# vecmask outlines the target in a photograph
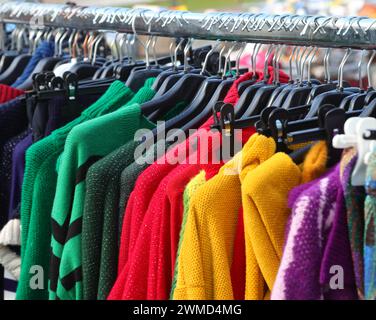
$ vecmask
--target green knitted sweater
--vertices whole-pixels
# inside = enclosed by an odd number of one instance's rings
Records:
[[[134,160],[134,152],[138,143],[132,141],[119,148],[106,157],[94,164],[89,170],[87,176],[87,189],[85,199],[85,204],[83,218],[82,241],[83,279],[84,299],[95,300],[105,300],[109,293],[116,279],[117,273],[119,242],[120,235],[118,226],[119,214],[119,204],[121,184],[119,183],[124,169],[130,167],[134,168],[126,176],[126,183],[130,191],[141,171],[142,172],[161,150],[165,151],[165,143],[160,143],[155,145],[148,151],[146,157],[151,161],[146,161],[146,165],[132,165]]]
[[[110,87],[103,96],[81,114],[81,116],[60,129],[56,130],[48,137],[36,143],[29,148],[26,153],[26,160],[24,180],[22,188],[21,209],[21,270],[16,297],[18,299],[48,299],[48,294],[47,281],[49,272],[50,256],[51,222],[50,224],[51,212],[55,192],[57,176],[56,169],[56,160],[63,150],[65,141],[68,134],[74,126],[117,109],[131,99],[133,93],[120,82],[116,81]],[[34,274],[30,272],[33,266],[40,266],[43,271],[44,281],[43,285],[32,288],[29,283]]]
[[[136,95],[137,97],[118,110],[109,114],[84,123],[72,129],[67,138],[59,169],[56,192],[52,212],[51,267],[56,272],[50,276],[50,283],[57,283],[56,287],[50,286],[50,299],[67,299],[78,300],[83,299],[82,274],[82,252],[81,248],[82,218],[84,209],[86,186],[86,178],[87,172],[91,165],[117,148],[129,141],[133,140],[135,132],[139,129],[152,129],[156,127],[142,115],[139,103],[143,103],[151,99],[155,93],[151,88],[154,79],[150,79]]]

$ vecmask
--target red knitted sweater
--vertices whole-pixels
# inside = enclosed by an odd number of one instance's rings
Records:
[[[212,147],[210,139],[208,149],[210,154],[208,164],[200,164],[198,152],[193,153],[190,157],[186,164],[155,163],[143,172],[138,179],[128,202],[126,209],[122,232],[119,257],[118,277],[108,299],[168,299],[174,272],[175,261],[183,212],[183,193],[186,185],[200,170],[205,169],[207,179],[215,175],[221,167],[221,163],[213,164],[210,158]],[[225,102],[235,105],[239,98],[238,87],[239,83],[251,79],[253,74],[247,73],[235,81],[225,98]],[[191,148],[191,143],[200,133],[191,136],[183,143],[168,153],[166,157],[178,154],[180,148],[187,150]],[[256,131],[252,128],[242,132],[242,139],[244,143]],[[209,130],[214,121],[212,116],[200,129]],[[200,139],[198,139],[197,150],[200,150]],[[216,131],[213,135],[220,134]],[[272,77],[268,81],[274,81]]]

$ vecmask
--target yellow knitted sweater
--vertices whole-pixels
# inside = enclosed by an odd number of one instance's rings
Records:
[[[181,245],[178,266],[178,273],[176,286],[173,297],[175,299],[233,299],[230,271],[233,253],[233,246],[239,210],[241,206],[241,179],[246,176],[248,172],[255,168],[272,156],[275,151],[275,143],[273,139],[255,133],[245,145],[242,151],[235,155],[233,159],[222,167],[218,174],[198,188],[190,200],[188,216],[183,239]]]
[[[283,250],[285,227],[290,211],[287,206],[288,195],[289,191],[298,185],[318,177],[324,173],[327,155],[327,150],[324,142],[319,142],[311,148],[301,168],[296,165],[289,156],[283,153],[277,153],[254,170],[249,172],[242,183],[242,201],[244,213],[244,223],[246,247],[246,280],[245,299],[268,299],[278,271]]]

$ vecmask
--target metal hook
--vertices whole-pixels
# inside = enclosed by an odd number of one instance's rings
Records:
[[[94,48],[92,60],[92,65],[95,65],[96,60],[97,56],[98,47],[100,42],[104,39],[104,35],[105,34],[101,33],[96,41],[95,46],[94,44]]]
[[[300,83],[301,77],[301,72],[300,74],[301,66],[301,62],[302,58],[305,53],[307,49],[307,47],[300,47],[297,52],[296,55],[295,63],[296,71],[297,74],[295,75],[297,76],[296,81],[298,83]]]
[[[276,63],[276,71],[277,69],[275,80],[275,82],[278,86],[280,83],[280,65],[279,63],[281,58],[283,54],[283,50],[285,47],[285,45],[282,45],[280,48],[280,52],[277,58]]]
[[[289,71],[290,81],[293,81],[292,66],[292,61],[293,55],[294,57],[297,49],[297,47],[294,47],[290,55],[289,60]]]
[[[188,59],[188,54],[191,47],[192,42],[192,38],[189,38],[186,45],[184,49],[184,72],[188,72],[189,68]]]
[[[268,66],[269,58],[274,48],[274,46],[272,43],[269,47],[265,56],[264,69],[264,82],[267,82],[269,74],[268,73]]]
[[[149,68],[150,66],[149,53],[149,49],[150,45],[152,42],[152,37],[153,36],[149,35],[147,41],[146,40],[145,52],[146,64],[146,68]]]
[[[307,61],[308,58],[313,50],[313,47],[306,47],[307,50],[304,51],[304,59],[303,56],[301,61],[300,68],[300,76],[301,74],[300,84],[302,85],[304,78],[305,65]]]
[[[59,48],[58,55],[61,56],[62,56],[62,52],[63,50],[62,45],[63,47],[63,42],[69,33],[70,31],[71,30],[67,29],[59,40]]]
[[[323,61],[324,63],[324,72],[325,82],[328,83],[332,80],[331,79],[329,67],[329,60],[330,54],[332,49],[328,47],[325,53]]]
[[[225,41],[223,46],[219,53],[219,62],[218,71],[218,75],[222,75],[222,61],[223,53],[226,48],[227,44],[227,41]]]
[[[75,29],[73,29],[68,40],[68,46],[69,52],[71,55],[72,57],[73,42],[76,35],[78,31]]]
[[[359,87],[362,91],[364,89],[363,85],[362,72],[362,65],[363,59],[365,55],[366,51],[364,48],[361,53],[360,62],[359,60],[358,67],[358,71],[359,83]]]
[[[17,37],[17,52],[21,53],[22,51],[22,40],[24,35],[26,31],[26,28],[22,28],[18,34]]]
[[[42,37],[44,32],[41,30],[40,29],[37,33],[35,38],[33,44],[32,52],[35,52],[36,49],[40,40]]]
[[[310,84],[311,84],[311,65],[313,61],[313,60],[316,56],[317,50],[318,52],[318,47],[315,47],[314,51],[313,49],[313,53],[311,57],[308,61],[307,70],[307,83]]]
[[[278,44],[274,53],[273,60],[272,58],[273,74],[273,80],[274,78],[273,82],[275,83],[277,76],[276,71],[277,67],[276,69],[276,61],[280,51],[281,46],[282,45]]]
[[[207,66],[208,60],[211,54],[219,47],[220,43],[219,39],[218,41],[217,39],[216,43],[206,55],[205,58],[202,68],[201,72],[199,73],[202,75],[204,75]]]
[[[239,45],[241,46],[238,53],[236,60],[236,75],[235,75],[237,79],[240,75],[240,59],[242,55],[244,52],[245,48],[247,44],[244,42],[243,42]]]
[[[251,64],[253,75],[254,76],[256,75],[257,67],[256,62],[257,64],[257,56],[259,52],[260,48],[261,50],[262,44],[260,43],[258,43],[254,45],[253,50],[251,57]]]
[[[230,59],[230,56],[233,51],[237,45],[236,41],[228,51],[226,55],[225,60],[224,69],[222,77],[223,79],[226,75],[228,66],[230,65],[228,64],[231,64]],[[230,66],[229,69],[231,73],[231,65]]]
[[[156,66],[158,66],[158,64],[156,52],[156,43],[158,38],[157,36],[153,36],[152,45],[152,53],[154,61]]]
[[[58,56],[59,48],[59,41],[61,37],[63,34],[63,29],[59,28],[61,29],[58,29],[56,35],[55,34],[54,44],[54,48],[55,56]]]
[[[183,37],[183,40],[182,38],[176,47],[174,53],[174,68],[176,71],[177,67],[177,53],[183,43],[184,43],[185,39]]]
[[[339,83],[339,88],[342,89],[343,89],[343,69],[346,62],[350,56],[352,52],[352,49],[350,48],[349,47],[346,51],[346,53],[343,58],[339,67],[338,75]]]

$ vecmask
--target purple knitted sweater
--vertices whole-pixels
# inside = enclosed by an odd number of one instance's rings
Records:
[[[285,246],[280,266],[272,292],[271,299],[278,300],[308,300],[331,299],[357,299],[350,247],[348,238],[345,207],[339,172],[339,164],[328,171],[324,176],[311,182],[295,188],[289,194],[289,207],[293,210],[287,224]],[[344,289],[331,290],[329,284],[334,274],[330,273],[332,265],[338,265],[342,267],[344,272]]]

